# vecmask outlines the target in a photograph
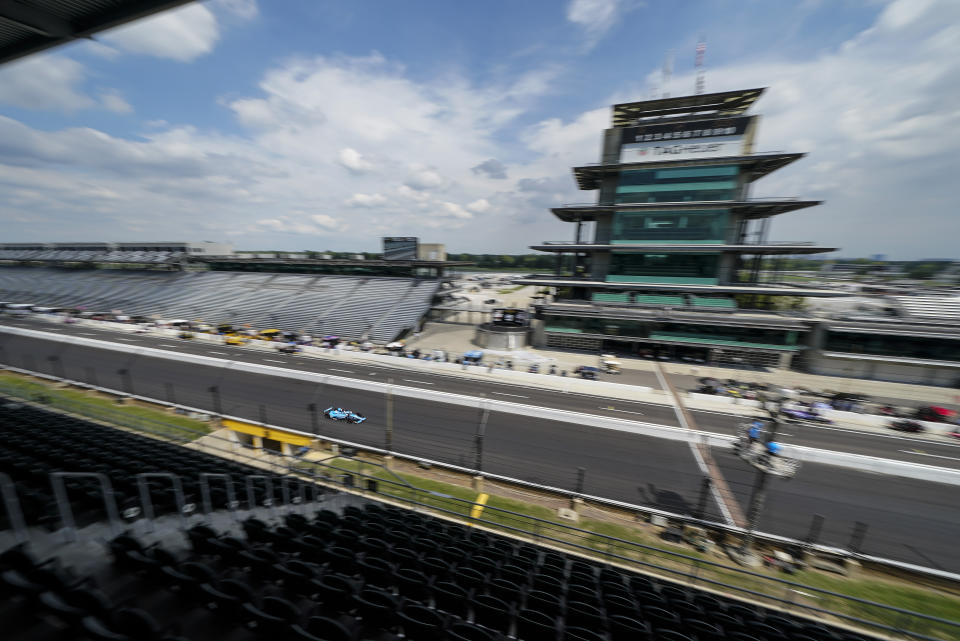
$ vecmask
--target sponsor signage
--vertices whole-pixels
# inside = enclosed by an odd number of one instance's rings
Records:
[[[418,251],[418,237],[383,237],[383,258],[386,260],[416,260]]]
[[[735,156],[742,154],[744,135],[752,116],[727,118],[668,124],[654,124],[624,128],[621,142],[620,162],[644,162],[677,159]]]

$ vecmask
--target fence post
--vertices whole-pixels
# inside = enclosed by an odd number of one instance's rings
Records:
[[[123,368],[116,371],[122,378],[123,390],[126,394],[130,395],[134,394],[132,379],[129,368]]]
[[[310,419],[311,431],[315,434],[319,434],[318,417],[318,411],[316,403],[310,403],[307,407],[308,411],[310,414]]]
[[[266,404],[259,404],[258,408],[260,424],[265,426],[267,425]]]
[[[824,521],[823,515],[819,514],[814,514],[812,517],[808,533],[804,540],[808,545],[815,545],[819,540]]]
[[[577,467],[577,477],[575,491],[576,495],[582,495],[584,490],[585,472],[586,471],[584,467]]]
[[[386,416],[385,439],[385,449],[388,455],[392,453],[393,445],[393,431],[394,427],[393,422],[393,395],[392,391],[393,385],[393,378],[388,378],[386,392]]]
[[[481,394],[481,414],[479,419],[475,436],[475,468],[478,474],[483,472],[483,454],[485,431],[489,416],[489,406],[486,402],[485,398],[485,394]]]
[[[52,355],[47,357],[51,364],[51,369],[56,377],[62,380],[66,379],[64,368],[62,361],[58,355]]]
[[[222,407],[220,397],[219,387],[215,385],[208,388],[209,393],[211,394],[214,412],[217,416],[222,417]]]
[[[848,547],[851,552],[855,554],[860,554],[868,526],[864,522],[855,522]]]
[[[710,491],[712,481],[709,476],[704,476],[702,480],[696,509],[694,513],[695,518],[704,520],[706,512]]]

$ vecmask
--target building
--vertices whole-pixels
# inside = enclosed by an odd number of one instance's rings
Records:
[[[796,364],[795,357],[809,347],[810,324],[789,311],[799,310],[805,297],[844,296],[846,292],[776,283],[777,258],[834,251],[805,241],[769,241],[768,232],[773,217],[819,205],[819,201],[790,198],[749,199],[751,183],[805,156],[801,153],[753,153],[759,118],[746,113],[763,92],[761,88],[613,105],[611,127],[604,131],[600,163],[572,169],[580,189],[599,192],[596,204],[563,206],[551,210],[556,217],[575,226],[573,241],[547,241],[531,248],[556,254],[554,274],[528,276],[515,282],[554,288],[555,299],[537,310],[533,341],[536,346],[606,350],[704,362],[788,366]],[[761,266],[773,259],[773,283],[761,278]]]

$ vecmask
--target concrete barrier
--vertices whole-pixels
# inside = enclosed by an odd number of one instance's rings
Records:
[[[128,353],[271,376],[290,378],[328,385],[384,393],[388,391],[395,395],[435,402],[453,404],[555,421],[559,424],[582,425],[686,442],[696,442],[723,448],[729,447],[734,437],[728,435],[690,430],[683,428],[528,405],[504,401],[339,376],[294,370],[273,366],[122,344],[76,336],[53,334],[34,330],[0,325],[0,333]],[[920,480],[960,486],[960,470],[841,452],[792,445],[784,448],[785,454],[807,462],[819,463]]]

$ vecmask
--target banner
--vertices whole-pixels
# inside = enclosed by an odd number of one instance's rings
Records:
[[[704,120],[679,123],[646,125],[626,128],[623,131],[619,162],[624,163],[695,158],[737,156],[743,153],[744,135],[753,116]]]

